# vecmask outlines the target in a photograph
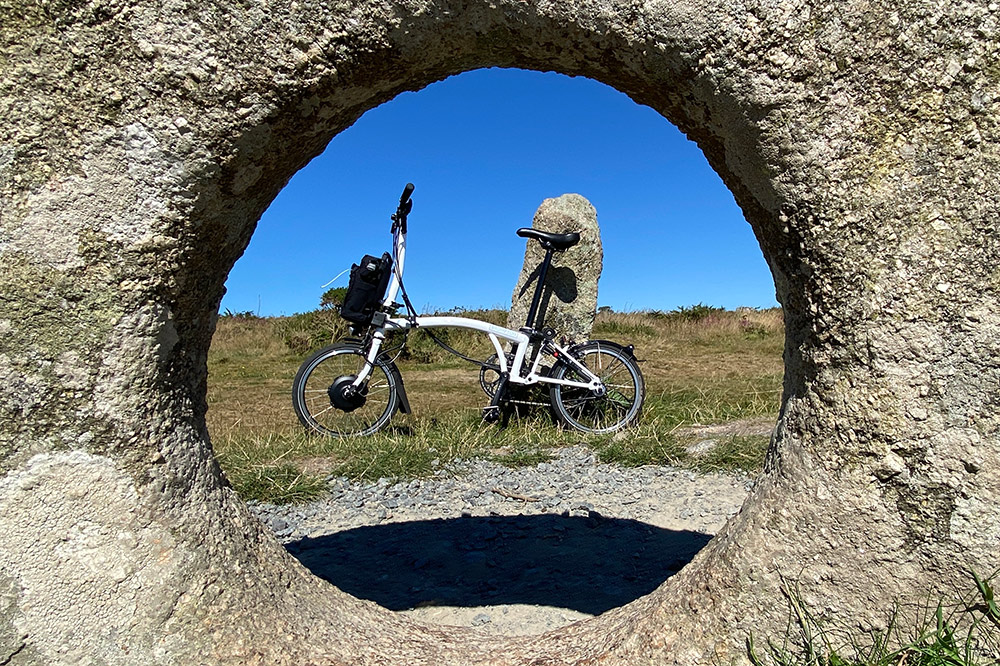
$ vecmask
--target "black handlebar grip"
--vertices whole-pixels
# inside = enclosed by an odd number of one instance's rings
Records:
[[[408,201],[414,189],[414,185],[411,183],[407,183],[400,198],[400,204],[402,205]]]

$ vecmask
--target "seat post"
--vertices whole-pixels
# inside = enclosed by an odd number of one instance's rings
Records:
[[[543,243],[546,253],[543,261],[534,293],[525,324],[525,328],[536,329],[535,320],[538,308],[540,303],[545,281],[554,251],[554,248],[550,245]]]

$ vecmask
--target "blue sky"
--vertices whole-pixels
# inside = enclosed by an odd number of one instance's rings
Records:
[[[412,302],[420,311],[508,306],[523,258],[525,241],[514,234],[517,228],[529,225],[541,200],[573,191],[584,196],[596,207],[604,250],[604,267],[599,287],[599,303],[618,310],[669,309],[701,303],[729,308],[775,306],[773,281],[750,228],[730,194],[697,147],[658,113],[595,81],[549,73],[493,69],[468,72],[395,99],[369,112],[332,140],[324,153],[295,175],[264,214],[248,248],[230,274],[221,310],[252,311],[268,317],[316,309],[325,283],[365,255],[391,250],[390,218],[404,184],[415,183],[404,281]],[[331,286],[347,286],[347,274]]]

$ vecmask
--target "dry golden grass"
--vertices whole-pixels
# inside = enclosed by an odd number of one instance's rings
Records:
[[[599,313],[592,337],[634,345],[647,382],[647,399],[642,425],[627,439],[588,438],[553,427],[545,415],[517,423],[505,433],[479,422],[480,410],[488,401],[479,384],[479,368],[444,353],[428,339],[410,338],[411,358],[400,357],[399,364],[414,415],[394,417],[390,431],[356,442],[333,442],[304,435],[291,407],[290,386],[297,369],[307,354],[291,350],[282,338],[292,328],[287,320],[221,317],[209,355],[208,426],[221,461],[231,478],[246,478],[259,496],[272,499],[300,499],[302,481],[294,471],[305,467],[317,474],[324,459],[330,461],[327,470],[358,475],[401,475],[427,473],[430,459],[498,453],[507,462],[543,460],[547,446],[584,442],[596,447],[603,457],[631,464],[680,461],[684,454],[675,431],[685,425],[776,415],[781,389],[783,330],[780,310],[710,313],[699,319],[659,313]],[[492,349],[482,336],[452,330],[447,342],[474,357],[485,358]],[[279,470],[278,491],[266,489],[266,471]],[[497,321],[497,311],[467,314]]]

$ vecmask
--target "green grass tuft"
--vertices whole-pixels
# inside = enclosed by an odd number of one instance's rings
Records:
[[[709,453],[703,457],[696,458],[689,461],[689,466],[701,472],[724,472],[728,473],[739,472],[750,474],[758,472],[761,468],[770,442],[770,437],[761,435],[734,435],[729,437],[721,438],[719,444]]]
[[[765,648],[760,647],[752,634],[747,640],[747,657],[754,666],[1000,666],[1000,617],[994,599],[993,578],[983,579],[971,572],[977,590],[955,604],[946,606],[943,602],[924,608],[912,622],[903,621],[903,612],[898,606],[890,612],[886,630],[863,634],[852,628],[836,627],[823,624],[807,610],[796,589],[786,583],[783,589],[791,611],[789,629],[779,642],[768,638]]]

